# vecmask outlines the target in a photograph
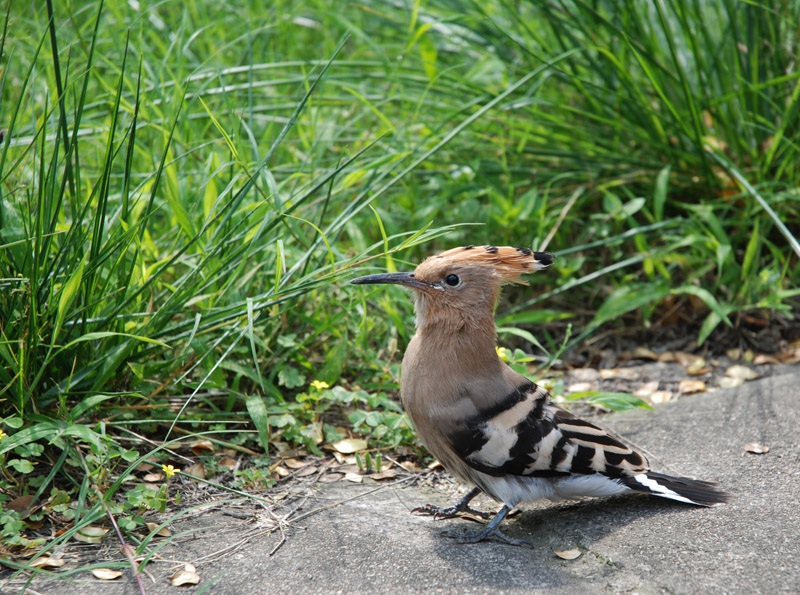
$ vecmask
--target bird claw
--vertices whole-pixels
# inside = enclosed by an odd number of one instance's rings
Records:
[[[446,531],[442,533],[446,536],[455,539],[458,543],[465,544],[477,543],[490,537],[494,537],[510,545],[519,546],[527,546],[534,547],[531,542],[523,539],[513,538],[506,535],[496,528],[488,528],[481,531],[473,532]]]
[[[469,514],[477,516],[483,519],[491,519],[492,513],[476,510],[466,505],[458,505],[446,507],[442,507],[430,504],[412,509],[410,512],[420,514],[429,515],[433,516],[434,520],[442,520],[460,517],[465,514]]]

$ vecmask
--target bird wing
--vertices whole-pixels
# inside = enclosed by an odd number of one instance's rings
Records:
[[[600,474],[615,478],[629,477],[647,471],[648,466],[644,457],[598,427],[573,415],[552,403],[548,391],[531,382],[526,382],[492,406],[470,417],[448,436],[450,445],[467,464],[479,471],[495,476],[510,475],[552,477],[576,474]]]

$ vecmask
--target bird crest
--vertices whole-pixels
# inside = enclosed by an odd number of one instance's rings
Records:
[[[426,259],[417,269],[418,273],[423,272],[427,269],[439,268],[445,265],[461,264],[490,268],[502,281],[527,285],[527,282],[520,278],[523,274],[530,274],[551,265],[555,259],[555,255],[545,252],[535,252],[527,248],[523,248],[507,246],[473,246],[469,245],[452,249]]]

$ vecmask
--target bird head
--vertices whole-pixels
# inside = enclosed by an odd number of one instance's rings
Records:
[[[423,327],[426,321],[439,318],[436,313],[443,312],[447,318],[459,313],[459,318],[473,317],[492,312],[502,284],[507,283],[528,284],[520,277],[552,265],[555,256],[546,252],[535,252],[525,248],[486,246],[465,246],[446,251],[425,260],[412,273],[391,273],[370,275],[353,279],[352,284],[398,284],[411,288],[416,293],[417,325]]]

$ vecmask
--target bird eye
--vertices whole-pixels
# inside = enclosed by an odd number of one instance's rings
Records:
[[[451,275],[446,276],[444,280],[447,285],[453,287],[458,286],[461,282],[461,281],[458,275],[454,274],[449,274]]]

